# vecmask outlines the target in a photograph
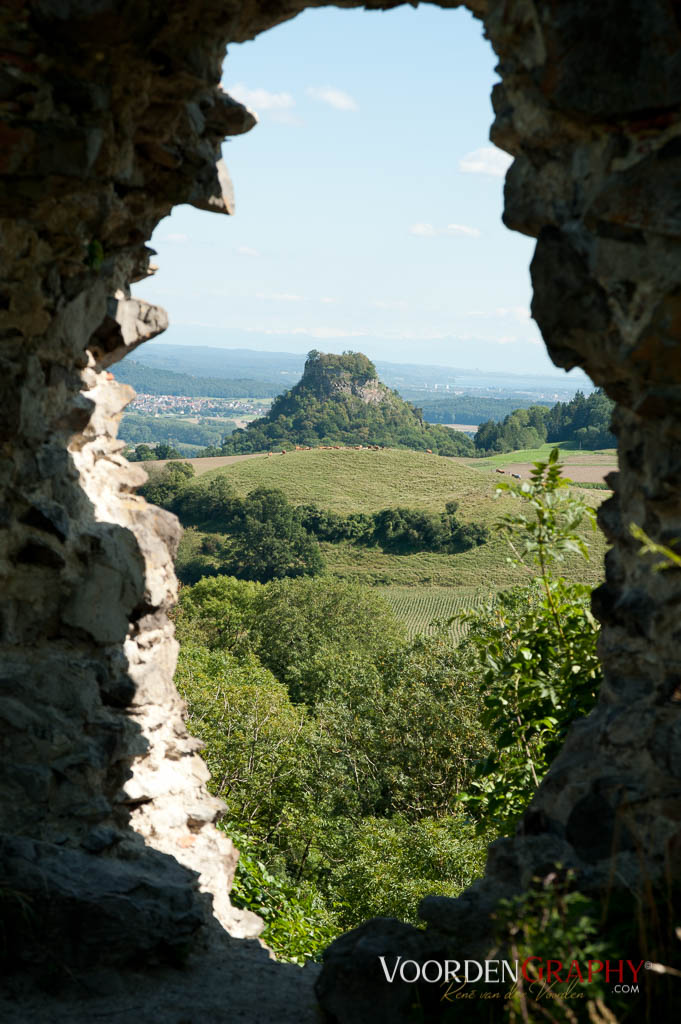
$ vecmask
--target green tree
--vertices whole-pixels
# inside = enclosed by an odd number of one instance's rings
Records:
[[[430,426],[424,422],[419,410],[380,383],[373,363],[362,353],[324,354],[314,350],[309,353],[302,379],[291,389],[275,399],[266,417],[253,421],[244,429],[237,429],[224,441],[223,453],[253,452],[302,444],[374,444],[413,448],[422,451],[429,449],[444,456],[473,454],[473,445],[468,437],[440,425]]]
[[[367,662],[376,664],[403,638],[404,632],[388,605],[380,596],[361,586],[326,578],[318,579],[281,580],[260,591],[256,602],[255,649],[277,678],[287,685],[294,700],[314,703],[324,690],[327,670],[326,659],[335,652],[348,657],[352,651],[360,652]]]
[[[530,480],[520,485],[502,483],[498,490],[508,492],[523,504],[518,514],[504,516],[503,524],[517,560],[533,562],[541,575],[529,587],[501,594],[485,613],[468,617],[471,628],[465,647],[477,652],[483,704],[481,719],[493,738],[493,749],[478,767],[477,778],[466,798],[470,807],[504,832],[511,831],[558,751],[572,722],[592,709],[602,676],[595,648],[599,628],[590,610],[590,588],[553,575],[550,568],[570,551],[588,555],[585,543],[578,530],[584,518],[592,519],[594,511],[570,495],[560,472],[557,449],[553,449],[547,462],[536,462]]]
[[[211,529],[228,528],[234,516],[234,511],[240,509],[240,500],[235,500],[234,488],[225,473],[205,478],[200,477],[190,482],[175,495],[170,506],[185,526],[192,525],[207,527]]]
[[[304,802],[307,780],[305,749],[308,742],[309,724],[305,710],[292,706],[285,686],[278,682],[252,653],[238,659],[226,651],[209,651],[190,643],[182,647],[176,675],[177,687],[188,704],[188,727],[206,743],[204,758],[211,772],[211,791],[226,801],[230,820],[248,825],[255,833],[267,835],[277,828],[280,817],[289,802]]]
[[[171,507],[178,494],[184,489],[194,476],[194,469],[188,462],[173,461],[168,463],[160,469],[154,467],[148,471],[148,481],[139,488],[139,492],[147,501],[165,508]]]
[[[156,452],[148,444],[140,444],[135,447],[133,461],[148,461],[155,460],[157,457]]]
[[[340,838],[339,849],[332,854],[333,864],[327,884],[328,899],[336,906],[340,925],[345,929],[355,927],[371,916],[387,916],[418,924],[418,904],[427,895],[456,897],[483,871],[488,837],[477,834],[474,825],[459,814],[440,819],[425,818],[412,823],[398,816],[390,819],[365,817]]]
[[[240,580],[224,575],[215,577],[202,579],[193,586],[182,588],[174,615],[177,637],[181,644],[188,642],[198,643],[212,651],[227,651],[237,656],[251,650],[250,633],[253,625],[255,601],[260,585],[254,582]]]
[[[317,575],[323,571],[324,563],[317,542],[302,526],[295,510],[281,490],[258,488],[250,493],[235,510],[230,529],[231,541],[228,571],[240,578],[265,582],[274,579],[307,575]]]

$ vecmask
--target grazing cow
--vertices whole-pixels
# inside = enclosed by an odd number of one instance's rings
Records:
[[[497,473],[501,474],[505,474],[505,471],[502,469],[497,468],[495,471]]]
[[[434,452],[430,449],[426,449],[426,453],[431,454]]]
[[[516,479],[521,479],[521,475],[517,473],[511,473],[511,476]]]
[[[281,453],[283,455],[287,454],[286,453],[286,450],[282,450]]]

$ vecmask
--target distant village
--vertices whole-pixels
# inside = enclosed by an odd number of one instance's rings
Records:
[[[169,395],[156,395],[139,393],[129,408],[129,411],[154,416],[166,415],[196,417],[256,417],[265,416],[272,401],[266,399],[230,399],[203,397],[193,397]]]

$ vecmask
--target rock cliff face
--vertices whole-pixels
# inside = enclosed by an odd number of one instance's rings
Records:
[[[306,361],[302,378],[288,393],[292,396],[308,393],[321,401],[335,395],[354,395],[368,402],[379,401],[392,394],[387,387],[380,382],[373,362],[361,353],[348,353],[341,356],[311,351]]]
[[[128,285],[150,273],[147,241],[156,223],[180,201],[223,214],[233,211],[231,188],[218,152],[222,137],[250,130],[255,118],[217,85],[226,42],[248,39],[311,5],[301,0],[171,0],[161,5],[145,0],[5,0],[0,78],[0,285],[2,504],[1,735],[3,950],[10,967],[73,970],[173,962],[224,934],[255,935],[258,922],[229,906],[227,893],[237,854],[211,824],[220,808],[205,790],[205,770],[182,722],[182,706],[171,683],[176,651],[166,613],[176,594],[171,558],[177,535],[176,520],[134,496],[142,473],[122,458],[116,422],[133,393],[107,378],[107,367],[166,326],[164,312],[129,298]],[[516,157],[507,179],[505,223],[538,239],[533,265],[534,313],[555,363],[582,366],[615,400],[621,466],[600,522],[612,544],[604,586],[595,594],[606,679],[598,708],[573,731],[526,816],[518,837],[493,846],[485,879],[457,901],[430,899],[423,908],[430,943],[483,948],[495,900],[527,885],[533,873],[556,860],[576,869],[583,886],[596,890],[610,879],[637,891],[661,877],[677,882],[681,783],[679,573],[653,574],[628,533],[633,520],[662,543],[681,535],[681,270],[678,190],[681,128],[681,23],[676,6],[661,0],[469,0],[499,54],[502,83],[495,88],[493,140]],[[379,921],[340,941],[329,956],[318,992],[337,1021],[401,1020],[402,1007],[365,970],[394,940]],[[290,1001],[282,969],[262,978],[256,946],[249,967],[228,942],[236,971],[220,982],[250,1021],[287,1019],[276,993]],[[35,1005],[14,1020],[78,1020],[74,1010],[43,1012]],[[291,1019],[312,1019],[305,979]],[[249,977],[256,978],[269,1003],[248,999]],[[184,976],[184,992],[196,994],[197,966]],[[421,939],[408,930],[398,940],[416,950]]]

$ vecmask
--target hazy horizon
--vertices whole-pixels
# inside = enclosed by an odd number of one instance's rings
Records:
[[[271,358],[273,375],[301,374],[306,354],[314,348],[319,351],[341,353],[343,348],[332,349],[326,346],[312,346],[300,351],[257,349],[246,346],[219,346],[204,344],[164,344],[165,334],[132,354],[131,358],[153,366],[163,367],[200,377],[214,375],[222,377],[232,376],[224,360],[233,352],[235,363],[233,373],[235,378],[249,374],[248,364],[258,364],[260,374]],[[594,389],[594,385],[582,370],[576,369],[568,374],[555,368],[553,373],[500,370],[487,366],[465,366],[427,361],[416,358],[404,360],[393,358],[374,357],[362,347],[355,346],[350,350],[362,352],[374,361],[381,376],[381,368],[395,371],[400,367],[413,371],[442,371],[442,380],[438,386],[456,386],[475,389],[492,386],[496,388],[511,390],[522,381],[531,381],[537,385],[549,386],[558,392]],[[470,383],[469,378],[474,379],[479,377],[481,382]],[[483,380],[494,381],[493,385],[484,385]],[[427,373],[432,387],[433,375]]]
[[[429,343],[416,339],[412,342],[388,338],[357,336],[330,338],[291,334],[283,331],[276,336],[259,336],[255,331],[206,328],[194,326],[172,325],[169,329],[157,338],[145,344],[145,350],[165,345],[178,348],[209,348],[221,351],[247,351],[263,353],[304,355],[312,349],[339,354],[347,350],[362,352],[374,361],[378,361],[481,372],[492,374],[551,377],[569,386],[576,377],[593,386],[587,375],[577,368],[569,372],[553,365],[542,344],[541,359],[522,359],[522,347],[481,339],[465,341],[446,337]]]

